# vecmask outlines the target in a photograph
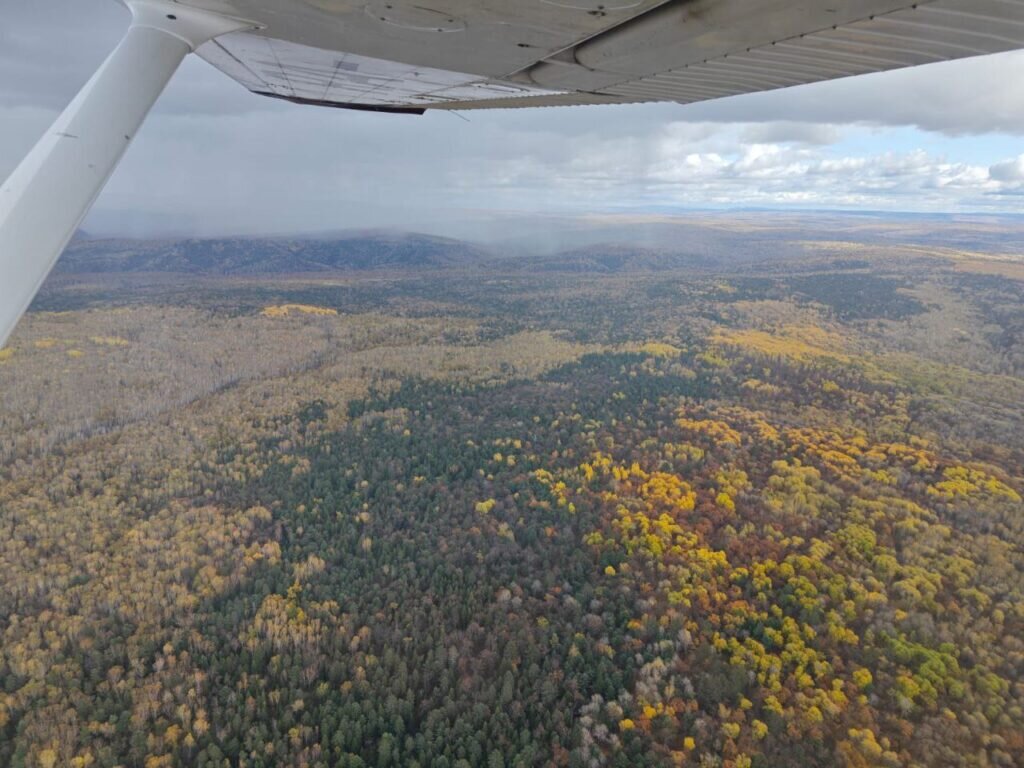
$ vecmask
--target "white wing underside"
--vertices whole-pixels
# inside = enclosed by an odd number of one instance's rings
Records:
[[[660,101],[693,102],[1002,51],[1024,47],[1024,0],[824,0],[819,2],[788,0],[481,0],[277,0],[236,0],[231,6],[239,15],[265,24],[265,31],[227,34],[200,47],[198,54],[255,93],[301,102],[359,109],[418,112],[425,109],[476,109]],[[190,0],[189,5],[217,9],[221,4],[210,0]]]

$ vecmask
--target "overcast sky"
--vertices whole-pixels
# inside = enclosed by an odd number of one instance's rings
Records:
[[[511,213],[574,213],[747,206],[922,211],[1020,211],[1024,196],[1024,53],[1012,53],[688,106],[669,104],[453,114],[432,112],[423,117],[379,115],[296,106],[253,95],[194,56],[176,76],[96,206],[86,228],[99,234],[231,234],[312,231],[368,226],[444,231],[450,222]],[[127,23],[127,12],[114,0],[0,0],[0,177],[6,176],[117,42]]]

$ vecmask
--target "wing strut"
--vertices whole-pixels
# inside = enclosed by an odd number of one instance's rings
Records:
[[[152,107],[186,55],[211,38],[257,25],[187,7],[170,0],[127,0],[134,20],[121,43],[0,188],[0,343],[2,347],[109,178]]]

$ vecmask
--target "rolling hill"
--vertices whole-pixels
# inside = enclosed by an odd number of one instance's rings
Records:
[[[70,245],[58,264],[58,271],[66,274],[118,272],[154,272],[226,275],[279,274],[355,270],[433,269],[472,265],[491,258],[491,253],[463,241],[419,234],[371,231],[347,233],[329,238],[238,238],[159,240],[155,241],[78,239]]]

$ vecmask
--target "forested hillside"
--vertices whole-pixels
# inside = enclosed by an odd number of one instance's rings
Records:
[[[1024,766],[1024,276],[1013,263],[904,251],[851,243],[813,249],[787,272],[768,265],[720,274],[461,273],[279,282],[268,280],[133,283],[129,294],[100,281],[51,286],[0,359],[0,764],[18,768],[66,766],[415,766],[439,768],[549,766],[888,766]]]
[[[476,264],[488,258],[487,252],[470,244],[451,239],[415,234],[379,231],[354,231],[333,236],[297,238],[250,238],[192,239],[157,241],[76,239],[58,264],[57,273],[161,272],[222,275],[271,274],[385,269],[429,269]]]

